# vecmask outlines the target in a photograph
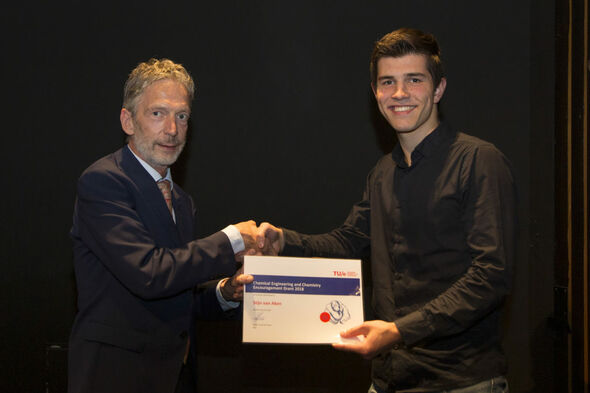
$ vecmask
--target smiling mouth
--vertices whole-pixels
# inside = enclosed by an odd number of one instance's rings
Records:
[[[415,108],[415,106],[393,106],[392,108],[393,112],[408,112]]]
[[[160,147],[167,150],[174,150],[179,146],[177,145],[173,145],[159,144]]]

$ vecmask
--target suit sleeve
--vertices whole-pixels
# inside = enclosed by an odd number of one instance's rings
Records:
[[[198,320],[231,320],[240,319],[242,312],[242,304],[235,308],[225,311],[222,308],[217,297],[216,288],[219,280],[212,280],[198,286],[194,291],[194,296],[193,311]]]
[[[146,299],[156,299],[172,296],[218,276],[232,274],[235,269],[234,255],[229,240],[225,234],[218,232],[206,238],[191,241],[178,247],[166,247],[159,243],[145,225],[145,219],[155,220],[153,214],[141,199],[141,193],[136,191],[126,177],[113,171],[91,170],[82,175],[78,183],[78,196],[75,209],[72,235],[79,248],[77,252],[90,252],[126,287],[137,296]]]

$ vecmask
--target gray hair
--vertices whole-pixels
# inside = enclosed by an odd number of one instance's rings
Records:
[[[124,86],[123,106],[134,115],[138,100],[148,86],[160,80],[169,79],[174,80],[182,84],[188,92],[189,98],[189,102],[192,102],[194,95],[195,85],[191,76],[183,66],[165,58],[161,59],[152,58],[146,62],[139,63],[131,72]]]

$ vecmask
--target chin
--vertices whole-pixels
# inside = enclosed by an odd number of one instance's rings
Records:
[[[401,125],[397,126],[396,125],[392,125],[392,128],[398,133],[409,133],[415,130],[416,128],[412,126],[405,125]]]

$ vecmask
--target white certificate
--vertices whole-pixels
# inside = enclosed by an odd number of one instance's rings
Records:
[[[269,256],[244,256],[244,272],[254,277],[254,282],[245,286],[243,304],[243,342],[252,343],[281,343],[324,344],[342,342],[339,332],[360,324],[364,321],[362,287],[361,260],[343,259],[275,257]]]

